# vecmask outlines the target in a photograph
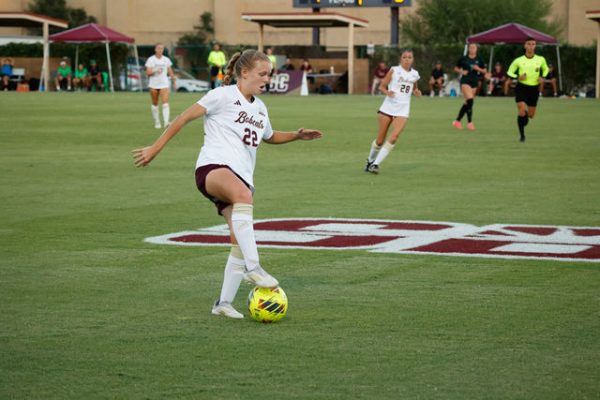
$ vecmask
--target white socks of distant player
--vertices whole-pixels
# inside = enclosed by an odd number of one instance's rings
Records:
[[[371,147],[370,152],[368,158],[369,163],[373,163],[382,147],[382,146],[377,145],[376,141],[373,141]]]
[[[245,264],[243,259],[243,255],[238,245],[232,245],[232,247],[227,262],[224,273],[224,278],[219,302],[223,302],[232,303],[238,290],[243,277]]]
[[[235,203],[233,206],[232,214],[231,218],[233,231],[236,239],[243,255],[246,267],[249,271],[255,269],[259,264],[259,258],[253,226],[253,204]]]
[[[382,147],[377,156],[373,164],[380,165],[388,155],[393,149],[395,145],[388,142],[386,142]]]
[[[162,106],[162,110],[164,126],[166,128],[169,123],[170,119],[170,108],[168,103],[163,103]]]
[[[154,123],[156,126],[160,125],[159,113],[159,109],[157,105],[151,105],[152,116],[154,121]]]

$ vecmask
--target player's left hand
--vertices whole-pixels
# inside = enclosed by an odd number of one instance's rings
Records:
[[[296,131],[296,135],[297,139],[302,140],[309,140],[318,139],[322,137],[322,133],[318,130],[300,128]]]

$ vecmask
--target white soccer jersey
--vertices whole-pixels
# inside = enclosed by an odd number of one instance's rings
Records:
[[[236,85],[220,86],[210,91],[201,99],[197,103],[208,111],[204,119],[204,143],[197,160],[196,167],[211,164],[220,164],[228,166],[248,183],[253,186],[253,174],[255,166],[257,148],[261,140],[271,138],[273,134],[266,107],[262,101],[255,97],[252,104],[245,98]]]
[[[395,93],[394,97],[386,96],[382,105],[379,111],[392,116],[397,116],[408,117],[410,108],[410,101],[414,86],[420,78],[419,72],[414,69],[407,71],[399,65],[391,68],[393,74],[387,89]]]
[[[170,59],[164,55],[160,58],[158,58],[154,55],[147,59],[145,66],[148,68],[152,68],[154,72],[153,75],[149,76],[149,87],[153,89],[158,89],[169,88],[169,80],[167,74],[168,68],[172,66],[172,63]]]

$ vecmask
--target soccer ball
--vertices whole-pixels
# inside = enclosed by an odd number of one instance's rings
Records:
[[[248,309],[252,318],[258,322],[269,323],[278,321],[285,316],[288,308],[288,300],[285,293],[281,287],[271,288],[254,287],[250,292],[248,298]]]

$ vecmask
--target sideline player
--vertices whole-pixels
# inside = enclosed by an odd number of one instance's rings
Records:
[[[155,54],[148,59],[145,65],[147,74],[149,78],[149,89],[152,101],[151,110],[155,128],[161,129],[158,104],[159,94],[162,104],[163,126],[166,128],[169,124],[170,112],[170,108],[168,103],[169,99],[169,82],[167,76],[167,72],[170,77],[173,89],[176,92],[176,80],[172,68],[172,63],[170,59],[163,55],[164,50],[164,46],[160,43],[155,46]]]
[[[517,104],[518,112],[517,122],[519,130],[521,142],[525,142],[525,134],[524,130],[530,118],[534,118],[539,97],[539,87],[545,76],[547,76],[549,70],[545,58],[535,54],[536,44],[536,39],[529,38],[524,42],[525,54],[513,60],[507,72],[508,77],[518,80],[515,90],[515,100]]]
[[[278,281],[264,270],[260,265],[253,225],[253,177],[257,148],[262,140],[271,144],[281,144],[298,140],[318,139],[322,136],[321,131],[301,128],[294,132],[274,131],[271,126],[266,106],[255,96],[263,92],[269,83],[272,63],[264,53],[253,50],[247,50],[242,53],[237,53],[232,57],[226,70],[224,85],[208,92],[205,96],[175,119],[164,133],[150,146],[133,150],[136,167],[147,166],[171,139],[190,121],[204,117],[204,144],[197,159],[195,175],[197,187],[203,195],[215,204],[219,214],[223,215],[230,229],[231,249],[225,269],[221,295],[212,308],[212,314],[235,318],[243,318],[242,314],[235,310],[232,303],[243,278],[261,287],[273,287],[278,285]],[[229,85],[233,74],[237,77],[236,85]]]
[[[405,126],[409,115],[411,96],[413,93],[417,96],[421,96],[421,92],[415,84],[420,78],[419,72],[412,68],[414,57],[412,50],[404,50],[401,54],[399,66],[395,66],[390,69],[379,85],[379,90],[386,96],[383,103],[378,112],[378,123],[379,127],[376,139],[372,142],[365,169],[366,172],[378,174],[379,170],[379,166],[393,149],[398,138]],[[388,141],[384,143],[390,126],[393,126]]]
[[[465,100],[455,121],[453,121],[453,126],[458,129],[463,129],[461,120],[466,113],[468,121],[467,128],[470,130],[476,130],[472,120],[474,99],[479,83],[479,76],[485,75],[486,71],[484,62],[477,54],[478,47],[474,42],[468,45],[467,55],[462,56],[457,62],[455,67],[455,71],[461,74],[460,84],[462,93]]]

